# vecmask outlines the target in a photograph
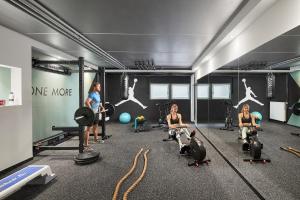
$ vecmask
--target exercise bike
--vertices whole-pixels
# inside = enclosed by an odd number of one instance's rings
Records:
[[[242,150],[245,152],[249,152],[251,157],[253,158],[249,159],[244,159],[245,162],[251,162],[249,163],[256,162],[264,162],[262,163],[270,162],[270,159],[267,159],[261,158],[261,153],[263,148],[263,144],[259,141],[257,131],[255,126],[252,125],[247,127],[251,130],[249,132],[248,130],[246,137],[243,142],[242,146]]]
[[[233,124],[232,111],[233,103],[230,101],[224,101],[226,107],[225,116],[225,124],[224,128],[220,128],[221,130],[234,131]]]
[[[188,166],[197,166],[197,167],[202,164],[207,164],[212,160],[206,159],[205,161],[206,153],[206,149],[204,146],[202,141],[195,136],[197,131],[193,130],[190,134],[186,126],[177,126],[179,127],[169,129],[169,136],[167,139],[163,139],[163,141],[174,141],[174,140],[178,143],[179,147],[179,151],[180,155],[182,155],[191,156],[194,160],[194,162],[190,163],[188,163]],[[185,134],[187,139],[190,140],[190,144],[186,144],[182,143],[181,138],[181,134]]]
[[[157,125],[153,125],[152,128],[161,128],[166,131],[168,130],[168,124],[167,126],[166,116],[169,114],[171,102],[167,102],[169,103],[162,104],[158,104],[158,103],[154,105],[158,108],[159,115],[158,122],[158,124]]]

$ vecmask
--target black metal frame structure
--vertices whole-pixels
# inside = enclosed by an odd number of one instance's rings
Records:
[[[84,152],[84,126],[79,125],[79,135],[78,133],[79,139],[79,147],[67,147],[49,146],[38,146],[37,144],[36,148],[40,148],[42,147],[43,150],[75,150],[79,149],[79,153],[74,159],[75,163],[80,164],[87,164],[95,162],[99,159],[101,153],[97,152]],[[84,105],[84,58],[80,56],[78,60],[70,60],[72,61],[64,60],[56,61],[46,60],[40,61],[42,60],[35,60],[34,65],[42,65],[53,64],[74,65],[78,65],[79,69],[79,108],[82,108]]]
[[[84,58],[80,56],[78,60],[61,60],[57,61],[49,60],[34,60],[34,66],[45,65],[53,64],[62,65],[78,65],[79,69],[79,108],[83,107],[84,106],[83,101],[84,103]],[[84,147],[84,127],[79,125],[79,153],[83,153]],[[77,147],[58,147],[60,148],[53,146],[42,146],[43,149],[62,150],[71,150],[78,149]]]
[[[76,163],[81,164],[87,164],[98,160],[100,153],[96,152],[90,153],[92,152],[86,153],[84,151],[84,126],[77,127],[57,127],[53,126],[52,129],[54,131],[64,131],[39,141],[33,144],[33,148],[35,152],[39,152],[43,150],[75,150],[79,149],[79,154],[74,159]],[[34,60],[33,67],[47,65],[51,64],[64,65],[78,65],[79,69],[75,71],[79,73],[79,108],[82,108],[84,105],[84,72],[96,72],[96,81],[101,83],[102,87],[101,94],[103,103],[105,100],[105,68],[98,67],[98,70],[88,70],[84,70],[84,58],[80,56],[78,60],[69,60],[71,61],[65,60],[56,61],[50,60]],[[48,144],[54,141],[57,143],[60,143],[56,141],[62,138],[67,138],[73,136],[79,136],[79,147],[71,147],[49,146]],[[101,125],[102,129],[102,139],[108,139],[111,135],[106,135],[105,118],[107,117],[104,115],[102,115]],[[49,72],[54,72],[56,70],[49,70]]]

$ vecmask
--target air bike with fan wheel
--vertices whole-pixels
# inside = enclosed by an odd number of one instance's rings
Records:
[[[225,107],[226,105],[225,116],[225,126],[222,128],[220,128],[221,130],[234,131],[233,120],[232,113],[234,112],[232,111],[233,105],[232,101],[226,100],[225,102],[224,100]]]
[[[212,160],[206,159],[205,160],[206,154],[206,149],[204,146],[202,141],[196,137],[196,132],[194,129],[190,134],[187,128],[187,126],[178,126],[175,128],[169,128],[169,132],[168,137],[167,139],[163,139],[163,141],[175,141],[178,143],[179,147],[179,151],[181,155],[185,155],[190,156],[194,159],[194,162],[190,163],[188,163],[188,166],[198,166],[205,163],[207,164]],[[187,137],[186,138],[191,142],[187,144],[182,143],[181,138],[183,134]]]
[[[171,102],[167,102],[167,103],[160,104],[158,103],[154,105],[158,108],[159,117],[157,122],[159,123],[154,125],[153,124],[152,128],[160,128],[164,130],[165,131],[169,130],[168,129],[168,125],[166,120],[166,116],[168,115],[170,110]]]

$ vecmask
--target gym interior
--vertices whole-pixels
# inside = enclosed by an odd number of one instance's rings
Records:
[[[0,199],[19,200],[45,199],[50,200],[67,199],[173,199],[249,199],[296,200],[300,199],[300,37],[300,0],[166,0],[162,1],[132,0],[119,1],[115,0],[2,0],[0,4],[0,123],[1,130],[0,149]]]

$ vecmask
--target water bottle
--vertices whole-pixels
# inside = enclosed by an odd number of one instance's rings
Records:
[[[14,105],[14,99],[15,101],[14,93],[12,92],[10,92],[8,100],[9,100],[8,103],[8,105]]]

